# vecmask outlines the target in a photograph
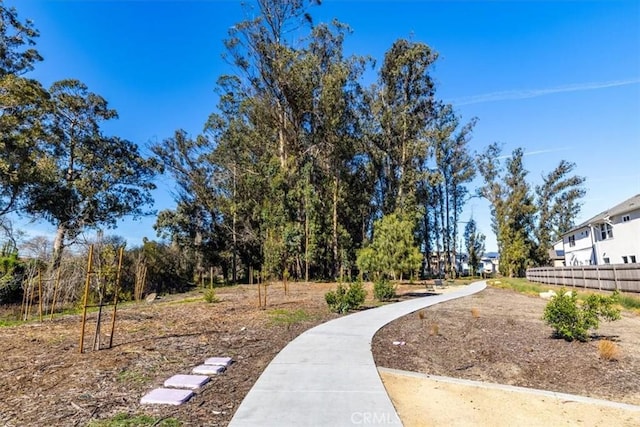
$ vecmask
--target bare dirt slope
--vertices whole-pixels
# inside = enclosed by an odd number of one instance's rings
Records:
[[[291,284],[289,295],[285,297],[282,286],[271,286],[268,292],[268,309],[258,309],[256,287],[240,286],[216,289],[220,303],[211,304],[203,301],[202,292],[170,297],[149,303],[123,306],[118,312],[113,348],[79,354],[80,316],[67,316],[44,322],[0,328],[0,426],[85,426],[92,420],[106,419],[120,413],[176,419],[189,426],[226,426],[237,407],[268,363],[288,342],[306,329],[336,316],[328,312],[323,296],[332,284]],[[178,407],[140,405],[140,398],[174,374],[188,374],[193,367],[214,356],[231,356],[235,362],[225,373],[215,378],[187,403]],[[87,327],[87,348],[93,340],[94,322]],[[108,334],[110,322],[109,317],[103,324],[103,332]],[[296,317],[295,312],[300,309],[305,311]]]
[[[535,296],[528,296],[504,289],[489,288],[475,295],[443,303],[404,317],[386,326],[377,333],[373,342],[373,355],[378,366],[431,374],[555,391],[640,405],[640,316],[625,312],[621,320],[601,323],[597,336],[589,342],[569,342],[551,337],[552,330],[541,319],[547,301]],[[598,341],[605,338],[616,343],[620,351],[619,360],[603,360],[598,354]],[[406,345],[393,345],[393,341],[404,341]]]

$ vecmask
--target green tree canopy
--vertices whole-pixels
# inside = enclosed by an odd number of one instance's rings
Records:
[[[414,277],[417,273],[422,263],[422,254],[414,242],[414,234],[415,222],[397,213],[392,213],[376,221],[374,225],[374,237],[370,245],[358,251],[357,265],[361,272],[374,274],[376,276],[388,276],[394,279],[402,279],[404,274]]]
[[[485,236],[477,230],[477,225],[475,220],[472,217],[466,224],[464,232],[464,237],[466,248],[469,258],[470,274],[474,276],[477,272],[480,264],[481,257],[483,256],[485,248]]]
[[[106,99],[90,92],[84,84],[76,80],[63,80],[53,84],[50,90],[53,104],[50,139],[47,149],[47,156],[41,160],[47,175],[29,190],[29,203],[25,210],[32,216],[46,220],[57,227],[52,266],[58,267],[66,239],[72,239],[85,229],[115,226],[118,219],[126,215],[140,216],[148,212],[144,209],[152,203],[151,190],[155,188],[153,181],[156,171],[156,162],[142,158],[135,143],[116,137],[108,137],[102,134],[100,127],[101,122],[117,117],[116,111],[108,108]]]
[[[571,226],[580,206],[579,199],[585,194],[581,186],[585,179],[578,177],[565,177],[573,168],[572,164],[564,161],[550,174],[544,178],[544,184],[536,188],[537,202],[534,198],[523,163],[524,151],[519,147],[505,160],[504,170],[500,162],[501,147],[494,143],[487,148],[478,158],[478,168],[485,182],[479,190],[480,195],[490,201],[493,229],[496,234],[500,255],[500,272],[510,277],[523,276],[527,267],[548,263],[547,251],[551,244],[553,236]]]
[[[14,8],[7,8],[0,0],[0,223],[5,222],[4,215],[21,209],[25,194],[32,184],[41,178],[42,142],[45,138],[46,120],[49,111],[48,94],[36,80],[25,78],[21,75],[32,70],[41,57],[34,47],[35,41],[39,34],[30,21],[21,21]]]

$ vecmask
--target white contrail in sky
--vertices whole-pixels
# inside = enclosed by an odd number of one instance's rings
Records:
[[[524,156],[526,156],[544,154],[557,152],[564,151],[572,149],[572,147],[558,147],[560,148],[545,149],[533,151],[528,151],[523,153]]]
[[[567,85],[550,88],[501,91],[459,98],[453,101],[452,104],[457,106],[474,104],[479,103],[532,98],[551,94],[560,93],[581,91],[594,90],[622,86],[631,85],[640,83],[640,78],[634,78],[636,79],[619,80],[603,82],[597,82],[574,84]]]
[[[523,153],[523,156],[528,156],[544,154],[557,152],[564,151],[572,149],[572,147],[560,147],[558,148],[554,148],[537,150],[533,151],[527,151]],[[499,156],[498,159],[504,159],[508,158],[512,155],[510,154],[504,154],[506,155]]]

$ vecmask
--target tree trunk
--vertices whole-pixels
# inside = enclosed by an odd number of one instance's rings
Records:
[[[202,233],[199,231],[197,231],[194,237],[195,254],[196,262],[195,268],[197,275],[197,281],[199,285],[202,277],[203,270],[203,266],[202,243]]]
[[[233,172],[233,206],[232,229],[232,240],[233,244],[232,251],[232,283],[235,284],[237,283],[237,232],[236,228],[237,220],[237,210],[236,199],[237,195],[236,172],[236,167],[234,163]]]
[[[438,186],[438,195],[440,210],[439,208],[440,220],[440,226],[439,230],[441,239],[441,244],[438,245],[438,277],[443,272],[442,263],[442,259],[443,257],[441,251],[446,251],[446,240],[445,219],[444,192],[441,183]],[[445,266],[445,273],[446,271],[446,264]]]
[[[52,258],[50,268],[50,274],[57,270],[60,266],[63,252],[65,246],[64,241],[66,236],[67,230],[66,226],[62,224],[59,224],[57,230],[56,236],[54,241]]]
[[[338,233],[338,209],[337,207],[338,203],[339,181],[339,177],[334,177],[333,205],[333,209],[332,220],[333,224],[332,231],[332,243],[333,249],[334,269],[334,277],[337,277],[337,273],[342,269],[340,267],[341,263],[339,260]]]
[[[308,205],[305,209],[305,254],[304,252],[305,264],[304,268],[305,270],[305,283],[308,283],[309,279],[309,250],[310,238],[309,234],[310,230],[309,223],[309,210]]]
[[[450,199],[449,188],[450,184],[448,181],[451,179],[445,176],[444,192],[445,214],[445,231],[443,235],[445,239],[443,243],[445,248],[446,258],[446,271],[448,276],[450,277],[452,273],[451,246],[451,236],[450,211],[450,207],[449,203]]]
[[[431,236],[429,216],[428,212],[428,208],[429,207],[425,206],[425,213],[423,217],[424,221],[424,244],[426,260],[426,270],[430,276],[432,275],[431,256]],[[425,273],[423,270],[423,274]]]
[[[284,110],[279,101],[277,103],[279,127],[278,128],[279,152],[280,164],[283,171],[286,170],[286,140],[285,136],[286,120]]]
[[[456,243],[458,235],[458,196],[458,192],[454,183],[453,197],[452,201],[453,205],[453,214],[452,237],[452,251],[454,256],[454,260],[455,268],[452,275],[452,278],[456,278],[456,276],[459,276],[458,265],[458,256],[457,252],[458,250],[461,252],[461,247],[460,251],[457,246]],[[460,267],[462,264],[462,259],[460,256]]]

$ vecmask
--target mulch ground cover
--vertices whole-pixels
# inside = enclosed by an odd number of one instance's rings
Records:
[[[76,426],[97,425],[120,414],[152,417],[158,426],[171,419],[190,426],[226,426],[244,397],[267,365],[286,344],[305,330],[339,316],[328,311],[323,295],[336,286],[331,283],[290,283],[287,296],[281,285],[269,286],[266,309],[259,309],[256,288],[245,285],[216,288],[219,303],[205,303],[203,290],[161,298],[150,303],[125,304],[119,307],[113,348],[91,352],[96,313],[90,313],[84,353],[79,353],[80,315],[67,315],[48,320],[0,328],[0,426]],[[551,329],[540,320],[546,301],[509,291],[490,288],[477,295],[440,304],[397,320],[379,331],[372,343],[376,364],[385,367],[567,392],[631,403],[640,404],[640,316],[626,313],[620,321],[601,325],[599,338],[587,343],[571,343],[551,338]],[[175,374],[186,374],[208,357],[229,356],[235,361],[226,372],[213,378],[187,403],[177,407],[141,405],[140,398]],[[618,361],[603,360],[598,356],[597,343],[603,336],[613,341],[621,348]],[[397,288],[401,299],[425,295],[425,286],[403,285]],[[103,320],[101,342],[108,342],[110,319],[107,315]],[[367,307],[375,306],[370,286]],[[404,341],[405,345],[393,345],[393,341]]]

